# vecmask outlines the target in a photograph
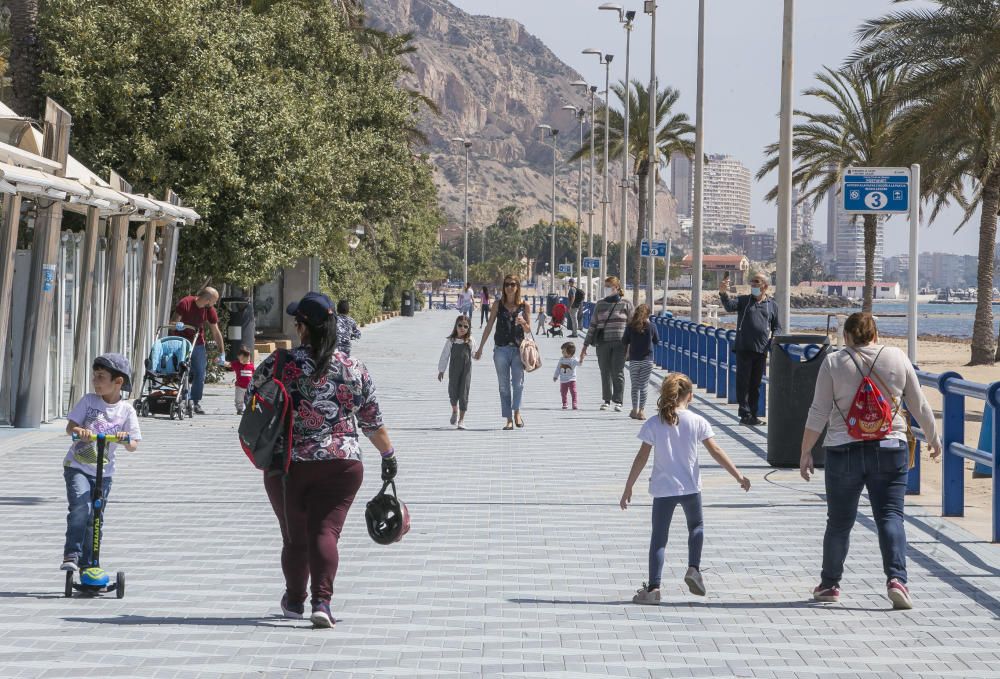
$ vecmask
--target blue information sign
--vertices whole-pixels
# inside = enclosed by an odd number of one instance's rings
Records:
[[[582,264],[582,268],[586,270],[600,270],[600,257],[584,257]]]
[[[842,190],[844,211],[848,213],[878,214],[909,213],[911,171],[907,168],[847,168],[844,173]]]
[[[558,273],[573,274],[573,264],[558,264]]]
[[[652,256],[659,257],[666,257],[667,247],[667,243],[663,241],[652,241]],[[650,251],[650,246],[649,241],[645,239],[641,241],[640,255],[643,257],[647,257],[651,256]]]

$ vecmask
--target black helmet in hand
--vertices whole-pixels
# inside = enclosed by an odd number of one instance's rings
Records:
[[[378,544],[386,545],[400,541],[405,534],[410,530],[410,518],[406,505],[398,499],[394,482],[386,482],[379,493],[366,504],[365,519],[369,535]],[[392,485],[393,494],[387,494],[387,488]]]

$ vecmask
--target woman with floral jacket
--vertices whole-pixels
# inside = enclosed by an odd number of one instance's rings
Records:
[[[332,301],[321,293],[309,292],[299,301],[288,306],[287,313],[293,316],[302,345],[286,353],[280,379],[288,391],[295,411],[291,437],[291,463],[287,474],[264,471],[265,488],[282,532],[283,544],[281,562],[287,588],[280,602],[285,617],[304,619],[307,585],[311,585],[311,620],[316,627],[333,627],[334,619],[329,606],[339,560],[338,540],[348,512],[364,478],[358,427],[382,454],[382,480],[391,480],[396,476],[397,464],[369,373],[362,363],[337,351],[337,318]],[[277,351],[264,360],[256,370],[247,398],[275,374]]]

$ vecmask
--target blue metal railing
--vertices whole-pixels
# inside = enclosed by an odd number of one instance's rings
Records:
[[[964,380],[960,374],[953,372],[935,374],[917,370],[921,386],[936,388],[943,396],[942,427],[942,516],[964,516],[964,496],[965,474],[963,459],[969,459],[992,470],[992,542],[1000,542],[1000,422],[1000,382],[985,385]],[[676,318],[667,314],[652,318],[661,340],[653,352],[656,365],[671,372],[681,372],[687,375],[695,385],[731,404],[736,403],[736,364],[733,348],[736,332]],[[966,397],[984,401],[984,412],[992,414],[991,431],[984,438],[990,443],[986,446],[973,447],[965,444]],[[915,463],[908,476],[908,493],[918,494],[920,490],[920,442],[926,443],[926,437],[919,427],[913,426],[913,432],[917,440]],[[818,344],[806,345],[782,345],[790,356],[802,359],[812,358],[822,349]],[[761,388],[759,416],[765,415],[766,375]]]

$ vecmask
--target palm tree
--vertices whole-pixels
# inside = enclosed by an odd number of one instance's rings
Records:
[[[934,197],[934,215],[952,200],[965,209],[965,217],[959,229],[981,208],[977,281],[978,299],[974,324],[970,365],[992,365],[996,359],[992,306],[993,270],[998,211],[1000,207],[1000,72],[1000,3],[996,0],[936,0],[937,8],[898,11],[864,23],[857,33],[862,44],[852,58],[855,62],[885,69],[907,65],[911,70],[898,96],[906,108],[901,124],[901,140],[912,158],[922,163],[924,193]],[[972,196],[966,194],[967,184],[972,186]]]
[[[636,236],[637,252],[643,238],[646,220],[649,162],[648,156],[649,138],[649,90],[640,80],[633,80],[627,91],[624,81],[611,86],[622,106],[628,96],[630,113],[629,142],[631,166],[630,175],[638,175],[638,210]],[[691,158],[694,152],[693,128],[686,114],[672,112],[680,96],[679,91],[668,86],[656,93],[656,156],[653,163],[658,170],[668,164],[672,153],[680,152]],[[624,115],[613,108],[609,111],[609,158],[620,158],[623,148]],[[603,106],[596,116],[595,131],[595,149],[601,149],[597,162],[603,172],[604,112]],[[642,257],[634,257],[633,280],[637,283],[641,280]],[[589,142],[576,152],[568,162],[589,156],[590,149]],[[638,283],[633,290],[633,302],[638,303]]]
[[[793,128],[793,157],[796,163],[792,180],[799,189],[802,201],[811,200],[815,206],[826,196],[829,189],[838,185],[844,169],[850,166],[892,166],[898,152],[894,137],[899,111],[895,93],[901,77],[898,70],[879,71],[861,66],[850,66],[838,71],[826,68],[816,76],[819,86],[807,89],[804,94],[822,101],[830,111],[822,113],[794,112],[806,121]],[[874,286],[874,264],[879,216],[865,214],[864,220],[865,281],[862,310],[871,311]],[[778,166],[778,143],[766,146],[767,160],[756,175],[760,181]],[[774,187],[767,195],[767,200],[775,200],[778,190]]]
[[[11,79],[11,92],[10,105],[17,114],[28,117],[37,117],[40,112],[39,88],[41,72],[39,57],[37,20],[39,4],[38,0],[8,0],[7,5],[10,12],[10,54],[8,62],[8,72]]]

